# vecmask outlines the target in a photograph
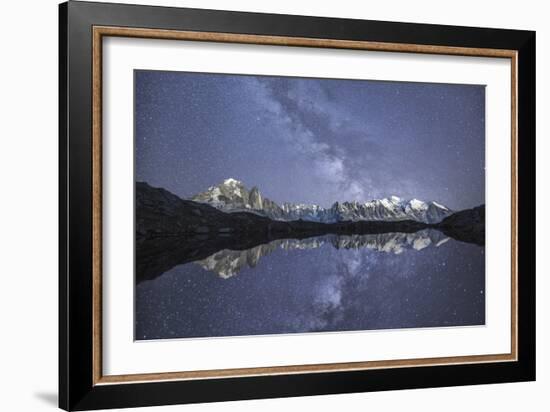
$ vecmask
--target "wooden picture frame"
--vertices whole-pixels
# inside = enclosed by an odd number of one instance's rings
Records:
[[[535,32],[523,31],[338,19],[82,2],[60,4],[60,67],[59,76],[60,98],[60,174],[59,322],[60,326],[59,406],[67,410],[78,410],[324,394],[535,380]],[[510,353],[498,354],[354,362],[117,375],[103,375],[102,367],[102,160],[102,40],[108,36],[119,37],[287,46],[502,58],[511,60],[511,95],[510,119],[501,120],[511,122],[511,232],[511,319]]]

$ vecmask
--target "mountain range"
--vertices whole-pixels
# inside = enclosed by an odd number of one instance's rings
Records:
[[[207,266],[219,266],[224,273],[229,274],[222,261],[235,262],[232,252],[217,253],[224,250],[239,251],[254,250],[237,256],[239,262],[245,258],[247,262],[253,262],[252,256],[275,245],[291,248],[309,247],[317,242],[314,238],[330,235],[335,235],[326,238],[336,247],[372,247],[377,250],[396,252],[403,249],[412,248],[418,250],[428,244],[437,246],[445,237],[482,246],[485,242],[485,205],[451,214],[438,223],[427,223],[417,220],[369,220],[326,222],[302,220],[283,220],[283,216],[292,219],[288,214],[275,219],[265,216],[263,198],[259,209],[258,197],[259,193],[251,195],[240,187],[240,206],[231,209],[229,213],[223,210],[231,204],[221,188],[214,206],[205,202],[206,196],[201,196],[202,201],[186,200],[162,188],[155,188],[144,182],[136,182],[136,226],[136,282],[155,278],[176,265],[200,261]],[[426,229],[436,229],[439,234],[431,230],[429,236],[424,235]],[[241,186],[236,183],[226,186]],[[278,243],[271,243],[277,240],[283,240]]]
[[[248,190],[242,182],[233,178],[229,178],[217,185],[209,187],[206,191],[194,195],[190,200],[212,206],[227,213],[244,212],[253,213],[280,221],[291,221],[300,220],[312,222],[327,223],[371,221],[415,221],[430,224],[438,223],[453,213],[451,209],[434,201],[427,202],[416,199],[406,200],[396,196],[364,202],[334,202],[331,207],[325,208],[315,204],[306,204],[284,203],[280,205],[270,199],[263,196],[257,187]]]
[[[279,249],[288,251],[293,250],[316,249],[328,244],[337,249],[358,249],[365,248],[385,253],[400,254],[407,250],[420,251],[428,247],[438,247],[450,240],[443,233],[432,229],[427,229],[412,233],[388,233],[357,235],[331,235],[302,239],[279,239],[247,249],[241,250],[223,249],[205,258],[194,262],[204,269],[215,273],[222,278],[226,279],[238,274],[242,270],[247,267],[252,268],[258,265],[261,258]]]

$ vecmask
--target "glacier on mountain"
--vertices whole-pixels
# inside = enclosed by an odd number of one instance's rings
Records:
[[[300,220],[327,223],[332,223],[348,221],[398,221],[411,220],[431,224],[438,223],[454,212],[436,201],[427,202],[416,199],[406,200],[396,196],[364,202],[335,202],[331,207],[326,208],[313,204],[304,204],[284,203],[280,206],[275,202],[263,196],[257,187],[248,190],[242,182],[232,178],[228,178],[218,185],[210,187],[205,191],[193,196],[190,200],[208,204],[218,209],[229,213],[246,211],[262,215],[272,219],[285,221]]]

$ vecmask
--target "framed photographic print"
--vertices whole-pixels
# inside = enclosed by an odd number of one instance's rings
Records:
[[[535,32],[82,2],[60,4],[60,408],[78,410],[535,380]]]

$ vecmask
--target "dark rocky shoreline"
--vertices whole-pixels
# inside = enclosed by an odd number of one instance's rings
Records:
[[[276,221],[257,214],[244,212],[226,213],[208,205],[182,199],[164,189],[152,187],[145,183],[136,183],[136,282],[154,278],[177,265],[203,259],[223,249],[244,250],[281,239],[303,239],[330,234],[337,235],[355,235],[393,233],[412,233],[426,229],[435,229],[456,240],[484,246],[485,234],[484,206],[455,213],[436,225],[413,221],[364,221],[358,222],[322,223],[303,221]]]

